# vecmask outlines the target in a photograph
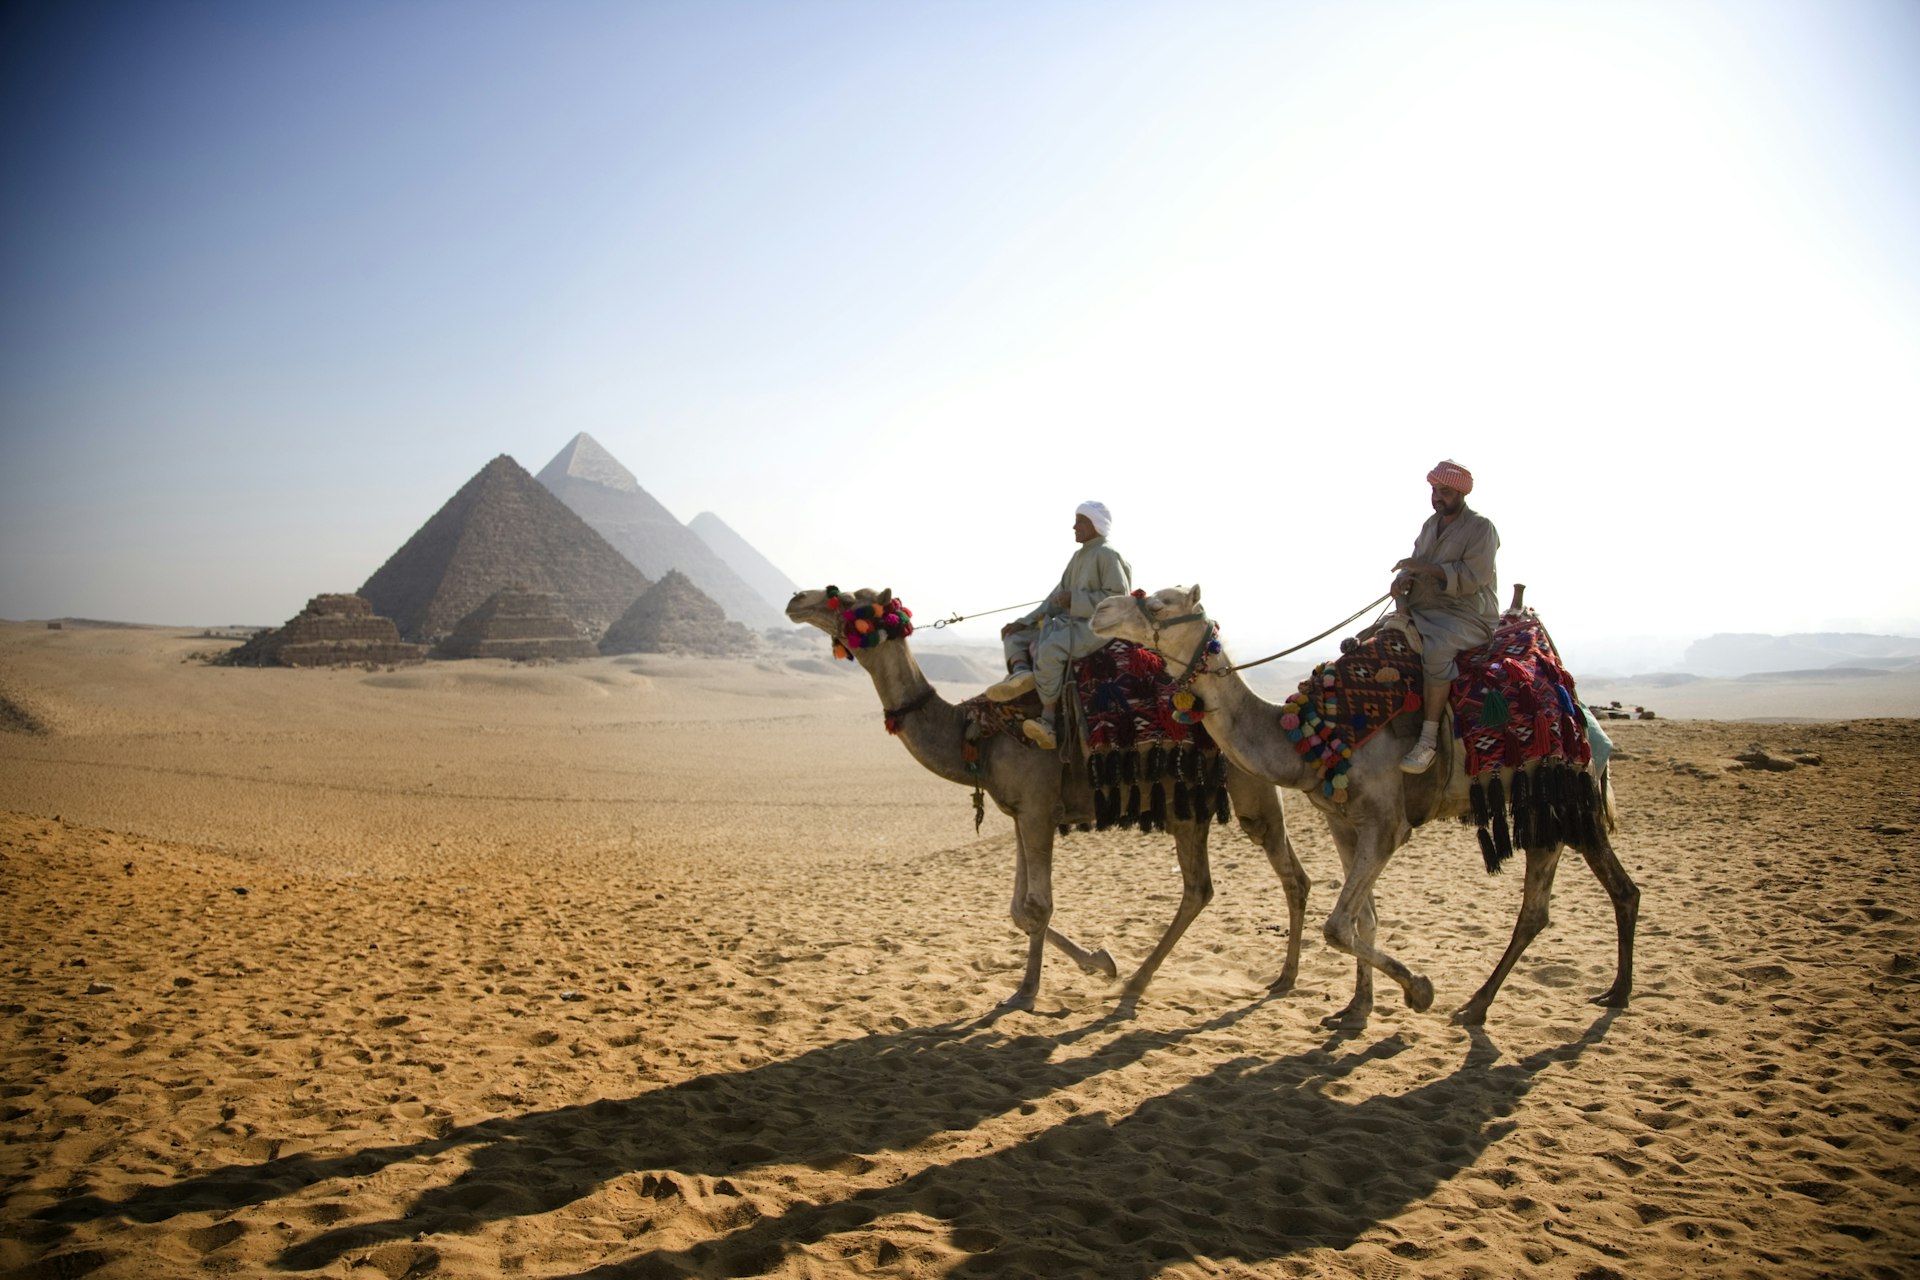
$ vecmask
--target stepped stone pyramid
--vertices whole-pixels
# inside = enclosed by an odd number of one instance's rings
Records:
[[[370,603],[356,594],[327,593],[313,596],[303,610],[280,628],[259,633],[221,659],[224,665],[310,667],[369,663],[386,665],[422,660],[426,655],[425,646],[402,642],[392,619],[376,615]]]
[[[559,597],[551,592],[529,590],[516,585],[500,589],[467,615],[432,649],[435,658],[500,658],[514,660],[565,659],[597,656],[597,648],[564,613]]]
[[[431,643],[449,634],[457,623],[506,586],[555,593],[565,614],[596,637],[650,585],[650,580],[514,460],[503,454],[491,461],[436,512],[359,590],[378,613],[392,618],[404,639]]]
[[[704,594],[687,576],[674,569],[641,596],[600,640],[599,651],[604,654],[647,652],[696,654],[710,656],[739,656],[753,653],[760,647],[758,638],[740,623],[729,620],[720,606]]]
[[[700,512],[688,523],[688,527],[763,599],[783,608],[799,588],[795,583],[713,512]]]
[[[702,540],[641,487],[633,475],[589,434],[579,433],[537,474],[540,481],[645,574],[657,580],[671,570],[679,570],[735,620],[757,629],[788,626],[782,611],[787,595],[775,602],[764,598]]]

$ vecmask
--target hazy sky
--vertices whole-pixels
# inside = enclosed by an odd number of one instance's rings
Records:
[[[1142,587],[1199,581],[1237,648],[1304,638],[1378,595],[1427,511],[1424,472],[1445,455],[1475,470],[1474,504],[1500,527],[1502,584],[1524,580],[1570,662],[1632,638],[1825,629],[1920,632],[1920,577],[1912,553],[1920,415],[1920,5],[1906,0],[1549,3],[746,3],[24,3],[0,12],[0,617],[88,616],[176,623],[282,622],[316,592],[355,589],[476,470],[503,451],[535,472],[578,430],[590,431],[682,520],[712,509],[801,584],[892,585],[925,619],[1035,598],[1060,572],[1075,502],[1102,497]]]

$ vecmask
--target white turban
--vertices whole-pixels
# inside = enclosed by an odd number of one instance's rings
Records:
[[[1107,507],[1099,501],[1089,500],[1080,504],[1076,509],[1076,514],[1088,516],[1098,535],[1104,537],[1110,532],[1112,517]]]

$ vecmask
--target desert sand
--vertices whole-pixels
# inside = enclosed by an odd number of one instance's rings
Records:
[[[1551,924],[1516,969],[1483,1031],[1448,1024],[1503,948],[1521,893],[1516,871],[1488,878],[1468,828],[1421,831],[1380,883],[1381,940],[1439,988],[1434,1010],[1410,1013],[1388,983],[1366,1031],[1334,1035],[1318,1023],[1350,994],[1352,965],[1318,938],[1340,874],[1330,838],[1308,805],[1289,799],[1289,830],[1315,884],[1300,987],[1269,996],[1284,940],[1283,894],[1259,850],[1232,828],[1213,839],[1216,894],[1131,1018],[1117,1018],[1110,986],[1051,956],[1036,1011],[988,1017],[1017,981],[1024,945],[1009,920],[1013,827],[993,809],[976,835],[969,792],[926,775],[887,734],[866,678],[816,661],[624,658],[530,667],[483,661],[344,671],[213,669],[192,655],[221,645],[184,632],[7,625],[0,643],[0,1273],[37,1277],[826,1276],[1900,1277],[1920,1273],[1920,722],[1896,717],[1766,724],[1763,698],[1718,719],[1614,722],[1620,854],[1643,891],[1635,999],[1615,1013],[1585,1003],[1613,978],[1612,920],[1602,891],[1577,858],[1562,865]],[[1165,836],[1071,835],[1056,851],[1056,924],[1137,962],[1173,912],[1180,883]],[[1755,745],[1790,769],[1743,768]]]

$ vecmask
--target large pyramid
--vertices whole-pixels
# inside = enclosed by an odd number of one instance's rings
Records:
[[[688,527],[764,600],[783,606],[799,588],[795,583],[713,512],[700,512],[688,523]]]
[[[584,431],[576,435],[538,474],[538,480],[649,577],[656,579],[677,568],[736,621],[756,629],[788,625],[780,608],[788,597],[783,594],[776,603],[763,597],[701,539],[640,486],[633,474]]]
[[[404,639],[428,644],[450,634],[458,622],[504,587],[519,586],[556,595],[566,615],[597,636],[651,585],[648,579],[591,527],[507,455],[493,459],[434,514],[359,590],[377,614],[392,618]]]
[[[672,570],[645,593],[607,631],[599,643],[600,652],[607,655],[642,652],[677,653],[723,656],[751,654],[760,646],[756,637],[741,624],[727,619],[721,609],[681,572]]]

